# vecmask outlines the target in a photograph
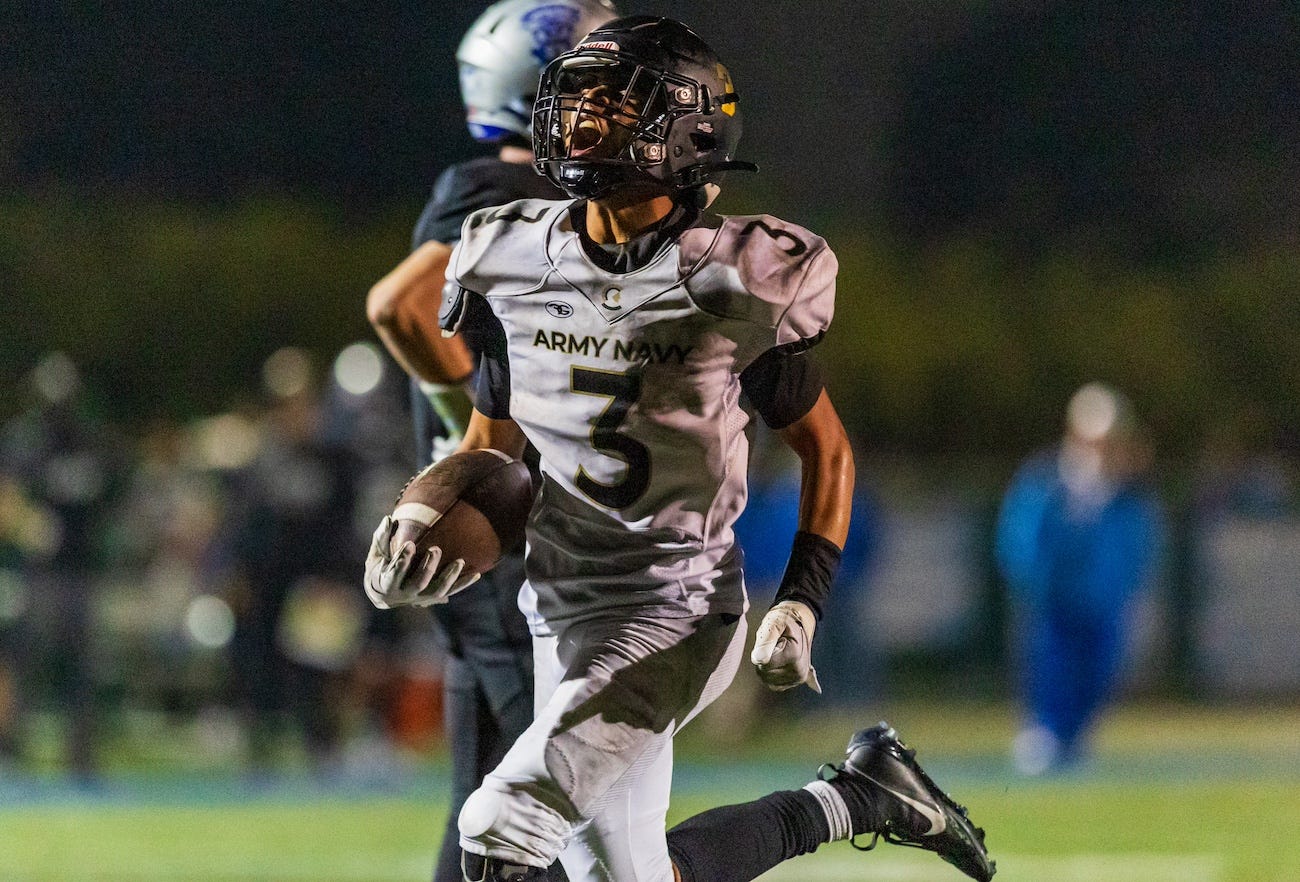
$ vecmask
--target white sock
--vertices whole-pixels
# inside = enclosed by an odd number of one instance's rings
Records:
[[[814,796],[825,814],[830,831],[830,842],[852,838],[853,834],[849,809],[841,795],[827,781],[817,780],[802,787]]]

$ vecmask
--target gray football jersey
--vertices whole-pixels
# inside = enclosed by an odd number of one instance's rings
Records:
[[[499,321],[506,341],[510,381],[509,413],[540,453],[543,481],[528,526],[527,574],[521,602],[536,633],[548,633],[546,623],[585,616],[616,606],[637,606],[648,615],[680,616],[743,611],[746,600],[731,527],[746,503],[748,413],[741,405],[740,372],[773,346],[802,346],[822,336],[832,319],[837,261],[824,240],[797,226],[766,216],[726,217],[706,215],[642,268],[622,275],[602,270],[589,259],[569,221],[569,202],[524,200],[469,215],[451,262],[448,315],[457,313],[457,299],[481,295]]]

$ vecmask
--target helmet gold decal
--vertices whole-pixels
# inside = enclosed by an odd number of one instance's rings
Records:
[[[717,74],[719,79],[722,83],[725,91],[725,95],[734,97],[735,92],[734,87],[728,71],[723,64],[717,63]],[[721,111],[729,116],[734,116],[738,107],[734,100],[730,100],[720,105]]]

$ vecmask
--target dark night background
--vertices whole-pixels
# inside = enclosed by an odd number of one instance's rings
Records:
[[[1300,277],[1300,14],[1293,3],[1146,2],[1138,5],[1001,2],[766,3],[624,2],[623,11],[669,14],[693,25],[732,67],[747,119],[741,155],[760,163],[762,174],[730,184],[722,211],[766,211],[825,231],[842,258],[840,345],[829,349],[857,429],[905,449],[1022,446],[1038,439],[1006,427],[1048,420],[1077,382],[1099,376],[1132,388],[1168,439],[1199,438],[1225,403],[1239,413],[1268,413],[1266,432],[1284,438],[1296,419],[1295,280]],[[55,344],[110,379],[110,408],[128,419],[158,409],[183,415],[219,407],[248,381],[249,365],[286,341],[326,350],[366,334],[361,305],[367,285],[401,258],[408,229],[440,168],[478,152],[464,130],[452,56],[459,37],[487,3],[134,3],[116,5],[23,3],[7,8],[0,72],[0,169],[4,205],[0,271],[13,324],[0,366],[13,376]],[[194,323],[197,302],[210,324]]]

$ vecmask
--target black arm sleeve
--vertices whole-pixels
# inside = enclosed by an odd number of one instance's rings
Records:
[[[788,565],[774,600],[774,605],[785,600],[795,600],[805,603],[814,612],[816,619],[821,620],[825,603],[828,597],[842,558],[842,551],[830,541],[821,536],[800,530],[796,532]]]
[[[770,428],[780,429],[790,425],[808,413],[815,404],[824,388],[824,379],[820,368],[809,350],[817,341],[813,340],[775,347],[762,354],[741,373],[740,380],[746,395]]]

